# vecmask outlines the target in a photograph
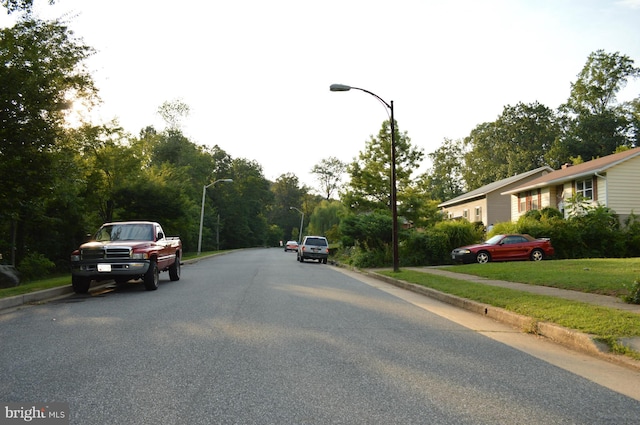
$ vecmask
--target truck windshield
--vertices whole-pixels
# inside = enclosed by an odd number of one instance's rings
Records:
[[[154,241],[153,232],[153,224],[116,224],[114,225],[109,225],[101,227],[96,234],[95,240],[102,242],[107,241],[130,240]]]

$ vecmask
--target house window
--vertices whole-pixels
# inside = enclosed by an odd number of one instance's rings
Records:
[[[463,212],[463,217],[467,219],[469,218],[469,213],[468,209],[464,209]]]
[[[481,211],[481,207],[475,207],[475,221],[477,222],[481,221],[482,216],[481,218],[482,213]]]
[[[519,212],[525,212],[526,210],[526,201],[527,197],[525,192],[525,194],[520,193],[522,194],[519,194]]]
[[[585,179],[587,180],[577,181],[576,184],[576,194],[580,194],[581,195],[585,198],[590,200],[593,199],[593,180],[591,179]]]
[[[529,191],[518,194],[519,208],[519,212],[522,213],[532,210],[539,210],[541,205],[541,192],[539,188],[538,190],[534,191]]]

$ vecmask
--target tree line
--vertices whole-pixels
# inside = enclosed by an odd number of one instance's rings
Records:
[[[69,253],[103,222],[128,219],[159,220],[168,234],[181,236],[186,251],[196,251],[203,188],[220,179],[234,180],[209,186],[204,193],[203,251],[259,246],[275,246],[288,239],[298,239],[301,232],[325,235],[351,253],[355,247],[376,264],[390,263],[390,121],[384,121],[377,135],[371,135],[360,154],[348,164],[332,157],[323,159],[310,171],[317,177],[317,188],[302,185],[296,175],[287,172],[272,182],[265,178],[259,162],[232,157],[219,146],[209,147],[192,142],[180,131],[180,120],[188,115],[188,106],[178,101],[166,102],[157,110],[167,124],[164,129],[145,127],[134,136],[114,121],[100,126],[89,123],[73,128],[67,124],[70,101],[93,105],[100,97],[84,61],[96,52],[59,20],[42,21],[25,12],[13,27],[0,30],[0,183],[0,250],[5,262],[31,264],[37,259],[47,258],[60,270],[66,270]],[[636,145],[640,136],[640,98],[618,104],[616,96],[626,83],[640,74],[628,56],[600,51],[592,53],[570,88],[569,100],[555,111],[538,103],[506,106],[495,122],[478,124],[464,140],[447,140],[435,151],[426,155],[432,166],[424,174],[415,176],[426,154],[395,125],[398,212],[404,241],[444,220],[436,204],[482,185],[547,164],[557,169],[562,163],[585,161]],[[4,1],[0,4],[18,10],[31,1]],[[301,212],[304,216],[304,228],[299,230]]]

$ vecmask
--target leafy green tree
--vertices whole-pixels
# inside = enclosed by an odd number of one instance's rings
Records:
[[[0,5],[6,8],[8,13],[14,13],[12,12],[22,11],[26,13],[31,13],[33,5],[33,0],[1,0]],[[49,4],[51,5],[55,3],[55,0],[48,0]]]
[[[360,152],[357,160],[351,163],[347,168],[351,179],[341,198],[345,205],[357,212],[368,212],[378,210],[391,210],[391,144],[390,121],[384,121],[377,137],[371,136],[365,147],[365,150]],[[397,202],[402,205],[405,190],[413,185],[412,175],[419,165],[424,155],[422,150],[412,145],[410,139],[406,133],[400,133],[396,124],[396,168]]]
[[[627,115],[627,119],[631,127],[629,133],[629,137],[632,146],[640,146],[640,96],[625,104],[625,110]]]
[[[470,135],[465,138],[464,143],[467,148],[467,152],[464,156],[464,162],[463,177],[468,190],[472,190],[503,178],[506,171],[500,159],[500,153],[496,152],[495,157],[493,149],[495,141],[497,138],[497,126],[495,122],[487,122],[478,125],[471,131]]]
[[[564,141],[571,156],[580,156],[586,161],[611,154],[620,146],[633,146],[638,136],[634,134],[634,122],[629,118],[628,104],[617,104],[617,95],[630,79],[640,77],[640,68],[634,67],[634,61],[627,56],[619,53],[608,53],[603,50],[599,50],[590,54],[584,67],[571,87],[570,97],[560,109],[565,118]]]
[[[312,168],[311,173],[315,175],[320,185],[320,191],[328,201],[335,192],[340,188],[343,175],[344,175],[347,170],[347,165],[335,157],[330,157],[322,160]]]
[[[346,208],[342,202],[323,200],[319,205],[315,207],[309,221],[308,233],[310,234],[326,236],[330,241],[337,241],[338,237],[338,229],[341,219],[347,212]]]
[[[10,239],[14,242],[18,259],[24,256],[30,226],[34,219],[42,215],[45,199],[51,196],[51,182],[56,180],[54,160],[57,140],[64,134],[65,110],[73,100],[94,98],[96,92],[93,81],[84,66],[84,62],[94,51],[74,37],[69,29],[61,21],[42,21],[26,15],[12,27],[0,30],[0,140],[0,202],[3,207],[0,225],[11,232]]]
[[[291,173],[286,173],[278,177],[275,182],[271,185],[270,189],[273,194],[273,202],[268,210],[268,219],[270,223],[278,225],[284,232],[283,238],[288,240],[293,239],[298,240],[300,221],[300,213],[289,208],[294,207],[302,210],[308,219],[310,212],[305,210],[304,205],[304,197],[308,189],[303,185],[301,186],[298,177]],[[294,228],[296,230],[294,236]]]
[[[435,151],[427,155],[431,162],[431,167],[419,179],[419,186],[431,199],[436,200],[443,201],[454,198],[464,193],[466,188],[462,173],[464,166],[464,148],[462,140],[455,141],[450,139],[445,139],[443,144]]]
[[[270,190],[270,182],[263,176],[261,166],[256,162],[240,158],[232,159],[231,170],[231,177],[234,183],[217,186],[215,192],[224,194],[224,198],[219,204],[219,208],[222,226],[220,235],[221,239],[221,247],[232,248],[262,246],[269,243],[270,230],[267,219],[267,211],[273,200],[273,194]]]
[[[465,140],[466,150],[464,157],[464,168],[462,173],[470,191],[498,180],[529,171],[547,164],[545,153],[549,151],[553,145],[560,132],[554,112],[545,106],[535,102],[531,104],[519,103],[515,106],[506,106],[501,114],[495,122],[482,124],[476,127]]]
[[[87,210],[97,215],[96,224],[112,221],[119,217],[115,213],[118,206],[115,197],[116,193],[134,181],[142,179],[144,159],[136,155],[136,150],[129,145],[129,136],[115,121],[101,126],[85,125],[74,132],[83,160],[83,177],[85,181],[85,189],[84,196]]]

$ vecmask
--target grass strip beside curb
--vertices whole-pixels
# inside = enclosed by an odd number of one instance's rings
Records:
[[[621,338],[640,337],[640,317],[636,314],[605,307],[543,295],[533,294],[527,292],[498,287],[415,271],[405,270],[396,273],[384,270],[376,273],[389,277],[420,285],[463,298],[501,308],[533,319],[542,322],[548,322],[581,332],[593,335],[598,339],[607,342],[615,352],[622,348],[617,346],[616,341]]]

